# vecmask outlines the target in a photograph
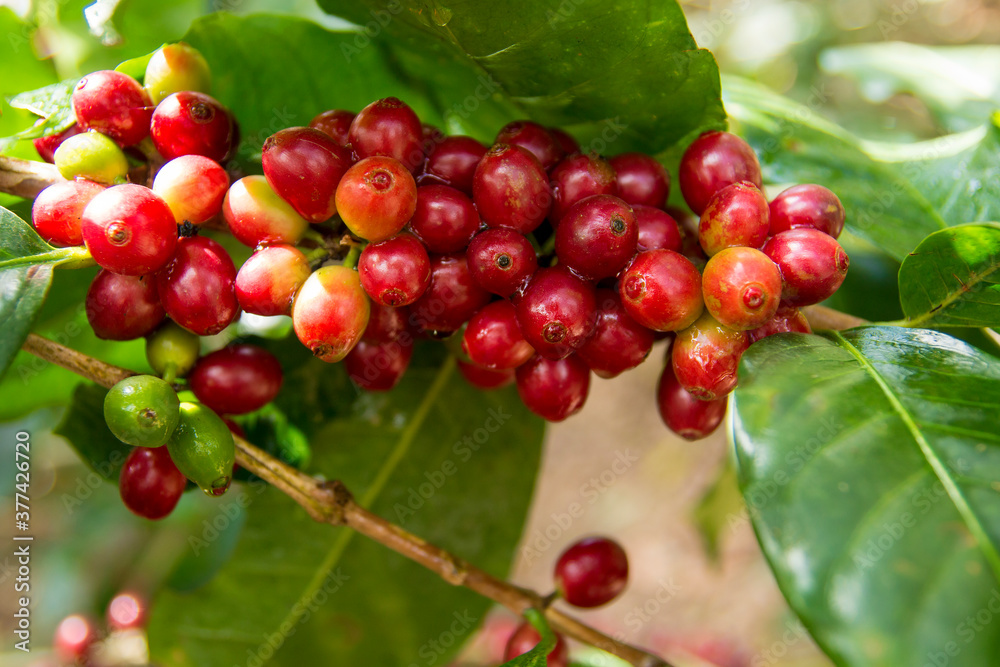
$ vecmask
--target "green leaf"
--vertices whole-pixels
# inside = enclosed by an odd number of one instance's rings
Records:
[[[119,64],[114,70],[128,75],[135,79],[141,83],[144,81],[144,75],[148,64],[152,57],[159,48],[149,53],[144,55],[129,59]]]
[[[301,469],[307,467],[311,456],[311,451],[308,440],[302,431],[292,423],[280,408],[272,403],[259,410],[244,416],[234,418],[235,422],[245,431],[247,439],[266,452],[288,464]],[[279,343],[286,345],[295,344],[287,339]],[[238,473],[250,474],[241,469]]]
[[[540,636],[540,641],[536,646],[527,652],[505,663],[500,667],[546,667],[548,655],[556,646],[557,638],[550,628],[543,614],[533,608],[525,612],[525,617],[538,632]]]
[[[34,90],[21,93],[9,99],[8,103],[12,108],[24,110],[36,116],[37,120],[29,127],[7,139],[31,139],[60,132],[72,126],[76,121],[71,104],[71,96],[78,79],[70,79]]]
[[[117,439],[111,432],[104,419],[103,405],[107,390],[100,386],[90,383],[83,383],[76,386],[70,406],[59,425],[53,430],[54,434],[63,436],[77,452],[85,463],[107,481],[116,484],[123,463],[133,448],[129,445]]]
[[[903,262],[899,274],[900,298],[908,325],[916,327],[1000,327],[1000,223],[983,223],[958,226],[940,231],[927,237]]]
[[[382,546],[343,529],[317,524],[284,495],[271,488],[253,499],[242,536],[229,563],[208,585],[189,593],[164,591],[153,606],[149,640],[155,663],[171,666],[245,663],[250,655],[272,665],[332,664],[421,665],[444,664],[485,615],[489,602],[462,588],[448,586],[436,576]],[[277,405],[309,436],[313,454],[312,472],[343,481],[364,506],[497,575],[506,575],[527,512],[541,448],[542,423],[524,408],[513,391],[471,392],[450,361],[440,363],[440,346],[418,348],[414,363],[398,387],[387,394],[359,393],[350,383],[342,366],[317,362],[299,345],[276,346],[287,374]]]
[[[996,623],[970,627],[971,620],[984,610],[996,609],[1000,579],[1000,494],[1000,439],[995,422],[1000,406],[1000,361],[941,333],[890,327],[868,327],[824,336],[778,335],[757,343],[744,355],[733,403],[733,431],[740,482],[760,541],[786,599],[835,663],[853,667],[940,664],[961,653],[955,663],[968,667],[994,666],[1000,628]]]
[[[456,0],[444,3],[411,0],[389,3],[370,1],[320,0],[321,8],[365,27],[344,55],[363,54],[371,40],[367,35],[386,33],[405,43],[410,52],[429,52],[441,57],[437,77],[463,71],[487,75],[525,116],[544,123],[564,127],[584,142],[610,154],[639,149],[654,154],[706,129],[725,127],[725,116],[720,99],[718,69],[711,52],[696,47],[679,4],[674,1],[652,2],[636,0],[615,3],[613,11],[597,0],[560,1]],[[448,105],[483,95],[483,87],[469,86],[455,99],[447,99]],[[436,76],[432,69],[420,76]]]
[[[692,519],[701,536],[709,559],[715,564],[718,560],[720,543],[725,530],[731,531],[734,519],[743,518],[745,506],[737,484],[735,471],[728,457],[719,470],[715,479],[708,488],[692,511]]]

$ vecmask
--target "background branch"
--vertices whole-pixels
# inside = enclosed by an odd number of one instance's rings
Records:
[[[28,199],[34,199],[40,191],[55,183],[65,180],[54,165],[43,162],[27,160],[4,156],[0,156],[0,192]]]

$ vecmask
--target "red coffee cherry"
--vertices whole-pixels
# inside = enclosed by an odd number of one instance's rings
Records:
[[[552,360],[536,355],[527,362],[518,367],[515,372],[515,377],[518,393],[526,407],[537,415],[551,422],[562,421],[580,411],[583,407],[589,392],[590,380],[590,371],[586,364],[575,355],[563,359]]]
[[[648,250],[665,249],[682,252],[684,244],[684,237],[679,224],[670,214],[659,209],[641,205],[633,205],[632,207],[638,229],[637,248],[640,252]]]
[[[553,203],[550,218],[553,225],[558,225],[563,217],[572,206],[583,199],[596,195],[617,195],[617,190],[614,170],[608,162],[594,153],[571,155],[558,163],[551,173]]]
[[[305,219],[314,223],[323,222],[337,213],[335,195],[340,181],[352,164],[351,151],[320,131],[304,127],[282,129],[264,141],[262,156],[262,167],[268,183],[274,191],[286,201]]]
[[[125,275],[142,275],[152,273],[163,267],[170,258],[177,244],[177,227],[172,213],[167,204],[149,189],[137,184],[125,184],[111,187],[97,194],[84,209],[81,221],[82,236],[94,260],[103,268]]]
[[[787,306],[780,306],[772,318],[762,326],[748,332],[751,344],[766,337],[780,333],[793,332],[808,334],[812,332],[811,326],[803,313],[796,308]]]
[[[710,132],[700,136],[687,149],[682,158],[679,170],[679,182],[685,201],[695,214],[701,215],[713,195],[726,186],[742,181],[748,181],[759,188],[763,186],[760,164],[752,148],[742,138],[727,132]]]
[[[560,262],[587,280],[597,280],[617,275],[629,262],[636,253],[638,234],[638,228],[631,207],[620,198],[610,195],[595,195],[579,201],[566,212],[555,232],[555,250]]]
[[[203,156],[195,155],[186,155],[171,160],[162,166],[156,174],[152,187],[153,192],[163,199],[172,210],[176,224],[190,223],[196,225],[206,222],[221,213],[224,200],[230,185],[227,172],[216,162]]]
[[[407,341],[411,342],[414,338],[410,321],[410,310],[404,306],[398,308],[386,306],[373,302],[371,304],[369,321],[363,335],[363,339],[377,342],[398,341]]]
[[[474,364],[458,360],[457,365],[462,375],[469,384],[478,389],[483,390],[492,390],[504,387],[513,383],[515,379],[515,371],[512,369],[500,371],[482,368]]]
[[[116,595],[109,604],[107,610],[107,621],[110,628],[119,631],[144,628],[148,604],[144,597],[135,592],[123,592]]]
[[[516,299],[517,319],[524,337],[540,356],[549,359],[563,359],[581,347],[594,330],[596,315],[596,300],[594,288],[562,266],[542,269],[535,273],[523,294]]]
[[[676,331],[690,326],[700,315],[704,306],[702,294],[701,276],[694,264],[684,256],[670,250],[661,249],[639,253],[620,276],[619,289],[623,304],[628,314],[640,324],[655,331]]]
[[[252,175],[238,180],[229,188],[223,203],[223,216],[231,233],[242,243],[253,248],[262,245],[285,244],[293,245],[299,242],[308,228],[308,222],[271,188],[264,176]]]
[[[715,319],[729,328],[740,330],[754,329],[763,325],[773,317],[777,310],[782,294],[782,278],[777,266],[762,251],[745,247],[726,248],[708,260],[702,276],[702,286],[705,306]]]
[[[235,286],[238,302],[243,311],[263,316],[290,315],[295,295],[309,276],[311,272],[307,257],[292,245],[280,244],[260,248],[244,263],[237,273]]]
[[[672,364],[669,359],[660,376],[657,391],[657,406],[661,417],[666,426],[674,433],[690,441],[702,439],[715,431],[725,416],[728,400],[724,397],[713,400],[701,400],[689,392],[677,381]]]
[[[565,155],[570,155],[581,152],[580,145],[570,134],[558,127],[548,127],[550,132],[562,149]]]
[[[362,287],[357,272],[345,266],[324,266],[312,273],[301,288],[294,302],[292,314],[294,330],[300,341],[320,359],[332,363],[342,360],[360,339],[367,326],[370,312],[369,300]]]
[[[412,357],[413,344],[412,338],[407,341],[380,341],[361,339],[344,359],[345,369],[349,377],[358,387],[367,391],[388,391],[396,386],[405,373]]]
[[[165,311],[159,301],[155,279],[151,276],[125,276],[102,270],[94,278],[86,296],[85,307],[88,321],[97,337],[108,340],[131,340],[145,336],[155,330],[165,317]]]
[[[601,606],[616,598],[625,588],[628,578],[628,562],[625,552],[618,543],[608,538],[600,537],[593,537],[583,539],[573,544],[560,555],[555,567],[554,574],[557,590],[568,603],[577,607],[590,608]]]
[[[411,234],[400,234],[385,241],[370,244],[362,251],[358,264],[358,270],[362,286],[373,301],[382,305],[397,307],[412,304],[424,294],[431,282],[431,264],[426,248]]]
[[[783,304],[799,307],[818,303],[832,296],[839,288],[846,276],[850,263],[848,255],[832,236],[811,228],[796,228],[778,234],[770,239],[764,247],[764,253],[780,268],[783,284],[781,300]]]
[[[121,146],[130,146],[138,143],[150,134],[150,125],[153,114],[153,105],[147,93],[137,81],[128,75],[113,70],[104,70],[89,74],[78,81],[71,97],[71,102],[77,123],[83,130],[94,130],[110,137]]]
[[[724,397],[736,387],[739,359],[750,344],[748,333],[725,327],[706,312],[691,326],[677,333],[672,349],[673,370],[678,381],[688,391],[701,400],[713,400]]]
[[[227,109],[211,96],[193,91],[185,91],[172,94],[159,103],[152,117],[150,132],[155,147],[163,157],[169,160],[185,155],[201,155],[220,163],[224,161],[233,147],[234,123]]]
[[[513,369],[524,363],[534,355],[535,351],[523,336],[519,328],[515,308],[510,302],[502,300],[490,303],[474,314],[467,324],[462,340],[462,348],[472,362],[482,367],[497,370]]]
[[[543,168],[547,170],[552,168],[564,157],[564,153],[559,142],[546,127],[532,121],[522,120],[509,123],[501,129],[494,140],[494,144],[504,144],[521,147],[534,155],[539,161]]]
[[[379,156],[392,158],[398,161],[411,171],[420,165],[424,157],[422,128],[418,116],[408,105],[394,97],[388,97],[371,103],[359,112],[351,124],[349,132],[349,141],[356,155],[361,159]]]
[[[94,645],[98,638],[98,631],[93,621],[83,615],[76,614],[65,617],[57,627],[53,639],[53,646],[56,657],[64,663],[75,664],[85,664],[88,660]]]
[[[457,331],[476,312],[490,301],[490,294],[476,283],[472,278],[466,257],[463,253],[431,256],[431,283],[423,295],[411,306],[412,320],[417,326],[425,331],[446,332]]]
[[[535,648],[541,640],[540,634],[530,623],[524,622],[517,627],[508,640],[504,653],[504,661],[508,662],[521,655]],[[562,636],[556,634],[556,644],[546,658],[546,667],[567,667],[569,662],[567,646]]]
[[[356,115],[354,112],[344,110],[336,109],[322,112],[312,119],[309,124],[309,127],[319,130],[328,136],[341,146],[348,146],[350,143],[349,136],[349,129]]]
[[[160,299],[167,313],[176,323],[194,333],[203,336],[218,334],[235,320],[240,311],[235,291],[236,270],[231,258],[223,247],[214,240],[203,237],[188,237],[179,240],[173,258],[157,275],[157,286]]]
[[[769,212],[767,200],[761,191],[750,182],[738,182],[725,187],[712,196],[701,216],[698,233],[699,241],[707,256],[712,256],[725,248],[745,246],[759,249],[767,238],[769,222]]]
[[[608,160],[616,175],[616,187],[618,196],[632,206],[641,205],[662,209],[666,203],[670,187],[670,177],[667,169],[653,157],[640,153],[623,153]]]
[[[358,162],[345,173],[336,190],[336,205],[338,213],[353,234],[376,243],[397,235],[413,216],[416,209],[417,191],[416,184],[411,174],[401,162],[389,157],[369,157]]]
[[[616,290],[601,288],[596,291],[597,314],[594,334],[578,349],[578,356],[601,378],[612,378],[627,370],[636,367],[646,359],[650,352],[655,339],[654,332],[638,324],[626,311]]]
[[[770,204],[770,235],[774,236],[781,232],[800,227],[814,228],[837,239],[843,230],[845,219],[845,210],[838,196],[824,186],[813,184],[804,184],[791,187],[780,193]]]
[[[467,254],[470,271],[476,283],[488,291],[508,298],[522,288],[538,268],[538,260],[534,248],[526,237],[512,229],[487,229],[476,235],[469,244]]]
[[[427,185],[418,187],[416,209],[409,223],[411,231],[426,247],[428,251],[436,253],[458,252],[464,250],[480,228],[480,217],[471,200],[457,189],[443,185]]]
[[[488,150],[486,146],[471,137],[459,135],[446,137],[432,147],[428,153],[421,173],[417,180],[420,185],[437,184],[450,186],[471,197],[473,193],[473,182],[476,169],[480,161]]]
[[[283,375],[281,365],[275,356],[263,348],[248,344],[237,344],[216,351],[200,358],[188,375],[188,385],[199,401],[219,414],[237,415],[254,411],[271,402],[277,395],[282,385]]]
[[[174,464],[166,447],[149,448],[145,447],[135,447],[128,455],[119,476],[119,488],[121,497],[126,507],[138,516],[153,520],[158,520],[166,517],[171,513],[179,500],[187,484],[187,480]]]
[[[552,202],[552,195],[545,170],[534,155],[521,147],[495,144],[483,157],[476,169],[473,185],[473,198],[480,215],[488,227],[507,227],[526,234],[537,228],[549,213]]]
[[[40,192],[32,205],[31,221],[38,234],[49,243],[59,246],[78,246],[83,244],[82,225],[82,216],[85,208],[95,196],[106,188],[101,185],[87,180],[75,180],[52,184]]]

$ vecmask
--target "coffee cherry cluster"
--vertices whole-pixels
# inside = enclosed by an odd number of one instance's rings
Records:
[[[136,645],[134,641],[135,634],[144,632],[148,608],[146,599],[137,593],[125,590],[114,596],[107,607],[104,627],[91,617],[81,614],[73,614],[62,619],[57,626],[53,636],[53,657],[58,665],[81,665],[85,666],[110,664],[108,655],[113,654],[124,645],[128,645],[132,654]],[[145,658],[145,655],[138,655],[134,658]],[[145,646],[145,640],[139,644]],[[117,644],[120,639],[124,644]]]

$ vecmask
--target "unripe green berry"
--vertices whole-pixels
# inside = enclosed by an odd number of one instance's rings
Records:
[[[128,173],[128,162],[121,148],[110,138],[98,132],[90,131],[69,137],[59,146],[54,155],[54,162],[60,173],[65,179],[83,178],[105,184],[111,184],[122,181]]]
[[[104,414],[108,427],[116,437],[130,445],[148,447],[156,447],[167,444],[179,422],[179,401],[173,388],[166,382],[151,375],[140,375],[127,378],[116,384],[105,397]]]
[[[235,446],[231,431],[222,419],[211,409],[199,403],[181,402],[180,407],[180,420],[172,437],[167,444],[168,450],[175,465],[187,478],[196,484],[208,495],[219,496],[225,493],[231,482],[235,456]]]
[[[146,357],[151,367],[161,376],[171,371],[174,377],[184,377],[191,369],[198,359],[200,350],[200,338],[195,334],[181,327],[172,321],[168,321],[146,339]]]

